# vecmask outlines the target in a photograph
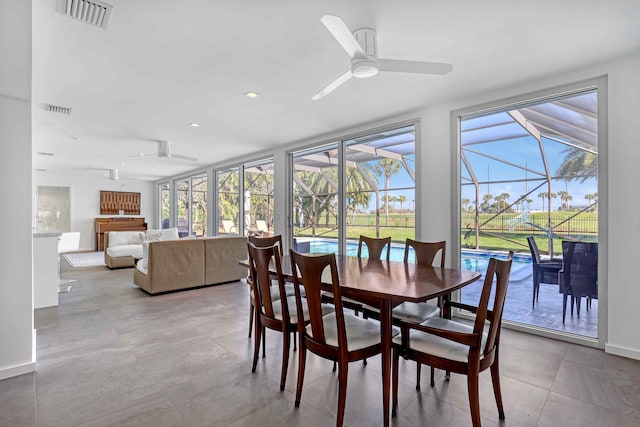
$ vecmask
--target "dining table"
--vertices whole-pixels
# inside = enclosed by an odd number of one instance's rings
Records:
[[[336,263],[340,288],[343,296],[380,308],[381,354],[383,393],[383,425],[388,427],[390,420],[391,355],[393,332],[393,324],[392,313],[393,307],[407,301],[417,303],[440,297],[445,299],[450,298],[451,293],[479,279],[482,275],[478,272],[448,268],[443,268],[395,261],[377,260],[336,254]],[[291,262],[289,254],[281,258],[282,274],[288,279],[292,278]],[[242,260],[239,264],[249,266],[248,260]],[[327,290],[330,290],[330,284],[327,280]],[[450,317],[450,312],[444,314]]]

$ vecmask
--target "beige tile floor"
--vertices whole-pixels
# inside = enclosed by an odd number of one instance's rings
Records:
[[[301,408],[294,409],[296,354],[292,352],[286,390],[279,392],[280,338],[274,331],[267,334],[267,358],[260,359],[256,374],[251,374],[252,340],[247,338],[248,290],[241,282],[151,297],[132,285],[132,269],[112,271],[97,268],[65,269],[62,277],[80,280],[68,294],[60,294],[60,306],[35,311],[37,334],[37,372],[0,381],[0,426],[265,426],[334,426],[337,400],[337,378],[330,362],[309,355]],[[481,410],[484,426],[640,426],[640,362],[608,355],[602,351],[506,330],[502,337],[501,369],[506,421],[498,420],[488,372],[481,374]],[[415,392],[415,365],[401,360],[399,413],[392,426],[470,426],[465,377],[453,375],[447,383],[439,371],[435,387],[430,389],[425,368],[421,392]],[[352,426],[382,426],[380,359],[374,357],[366,367],[357,362],[350,366],[345,424]]]

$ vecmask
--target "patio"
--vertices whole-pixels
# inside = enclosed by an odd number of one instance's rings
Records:
[[[567,310],[565,324],[562,323],[562,315],[563,295],[558,292],[558,285],[541,283],[540,287],[539,298],[534,308],[532,308],[532,266],[528,265],[517,271],[512,272],[505,305],[503,317],[505,321],[529,325],[592,338],[597,338],[598,326],[598,300],[593,299],[590,311],[586,311],[586,299],[582,300],[580,318],[576,312],[571,317],[570,308],[570,300],[567,301]],[[482,285],[482,279],[464,288],[462,292],[462,298],[463,302],[477,303]]]

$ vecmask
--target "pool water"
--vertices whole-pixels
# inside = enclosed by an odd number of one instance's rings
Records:
[[[465,270],[473,271],[485,274],[489,260],[492,256],[503,260],[507,254],[497,252],[483,251],[471,251],[467,250],[461,252],[461,268]],[[532,261],[530,255],[516,254],[515,253],[511,271],[511,280],[517,280],[519,276],[528,275],[531,271],[531,267]],[[338,245],[337,241],[331,240],[320,240],[316,239],[309,241],[309,252],[314,253],[337,253],[338,249]],[[403,261],[404,257],[404,245],[392,244],[390,256],[390,259],[394,261]],[[357,242],[348,241],[346,246],[346,255],[351,256],[357,256]],[[410,247],[409,262],[415,262],[414,250]],[[369,257],[365,246],[363,247],[363,257]]]

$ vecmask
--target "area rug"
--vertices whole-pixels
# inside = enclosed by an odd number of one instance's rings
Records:
[[[72,267],[77,268],[88,267],[101,266],[105,266],[104,259],[104,252],[100,251],[101,252],[88,252],[66,253],[61,255]]]

